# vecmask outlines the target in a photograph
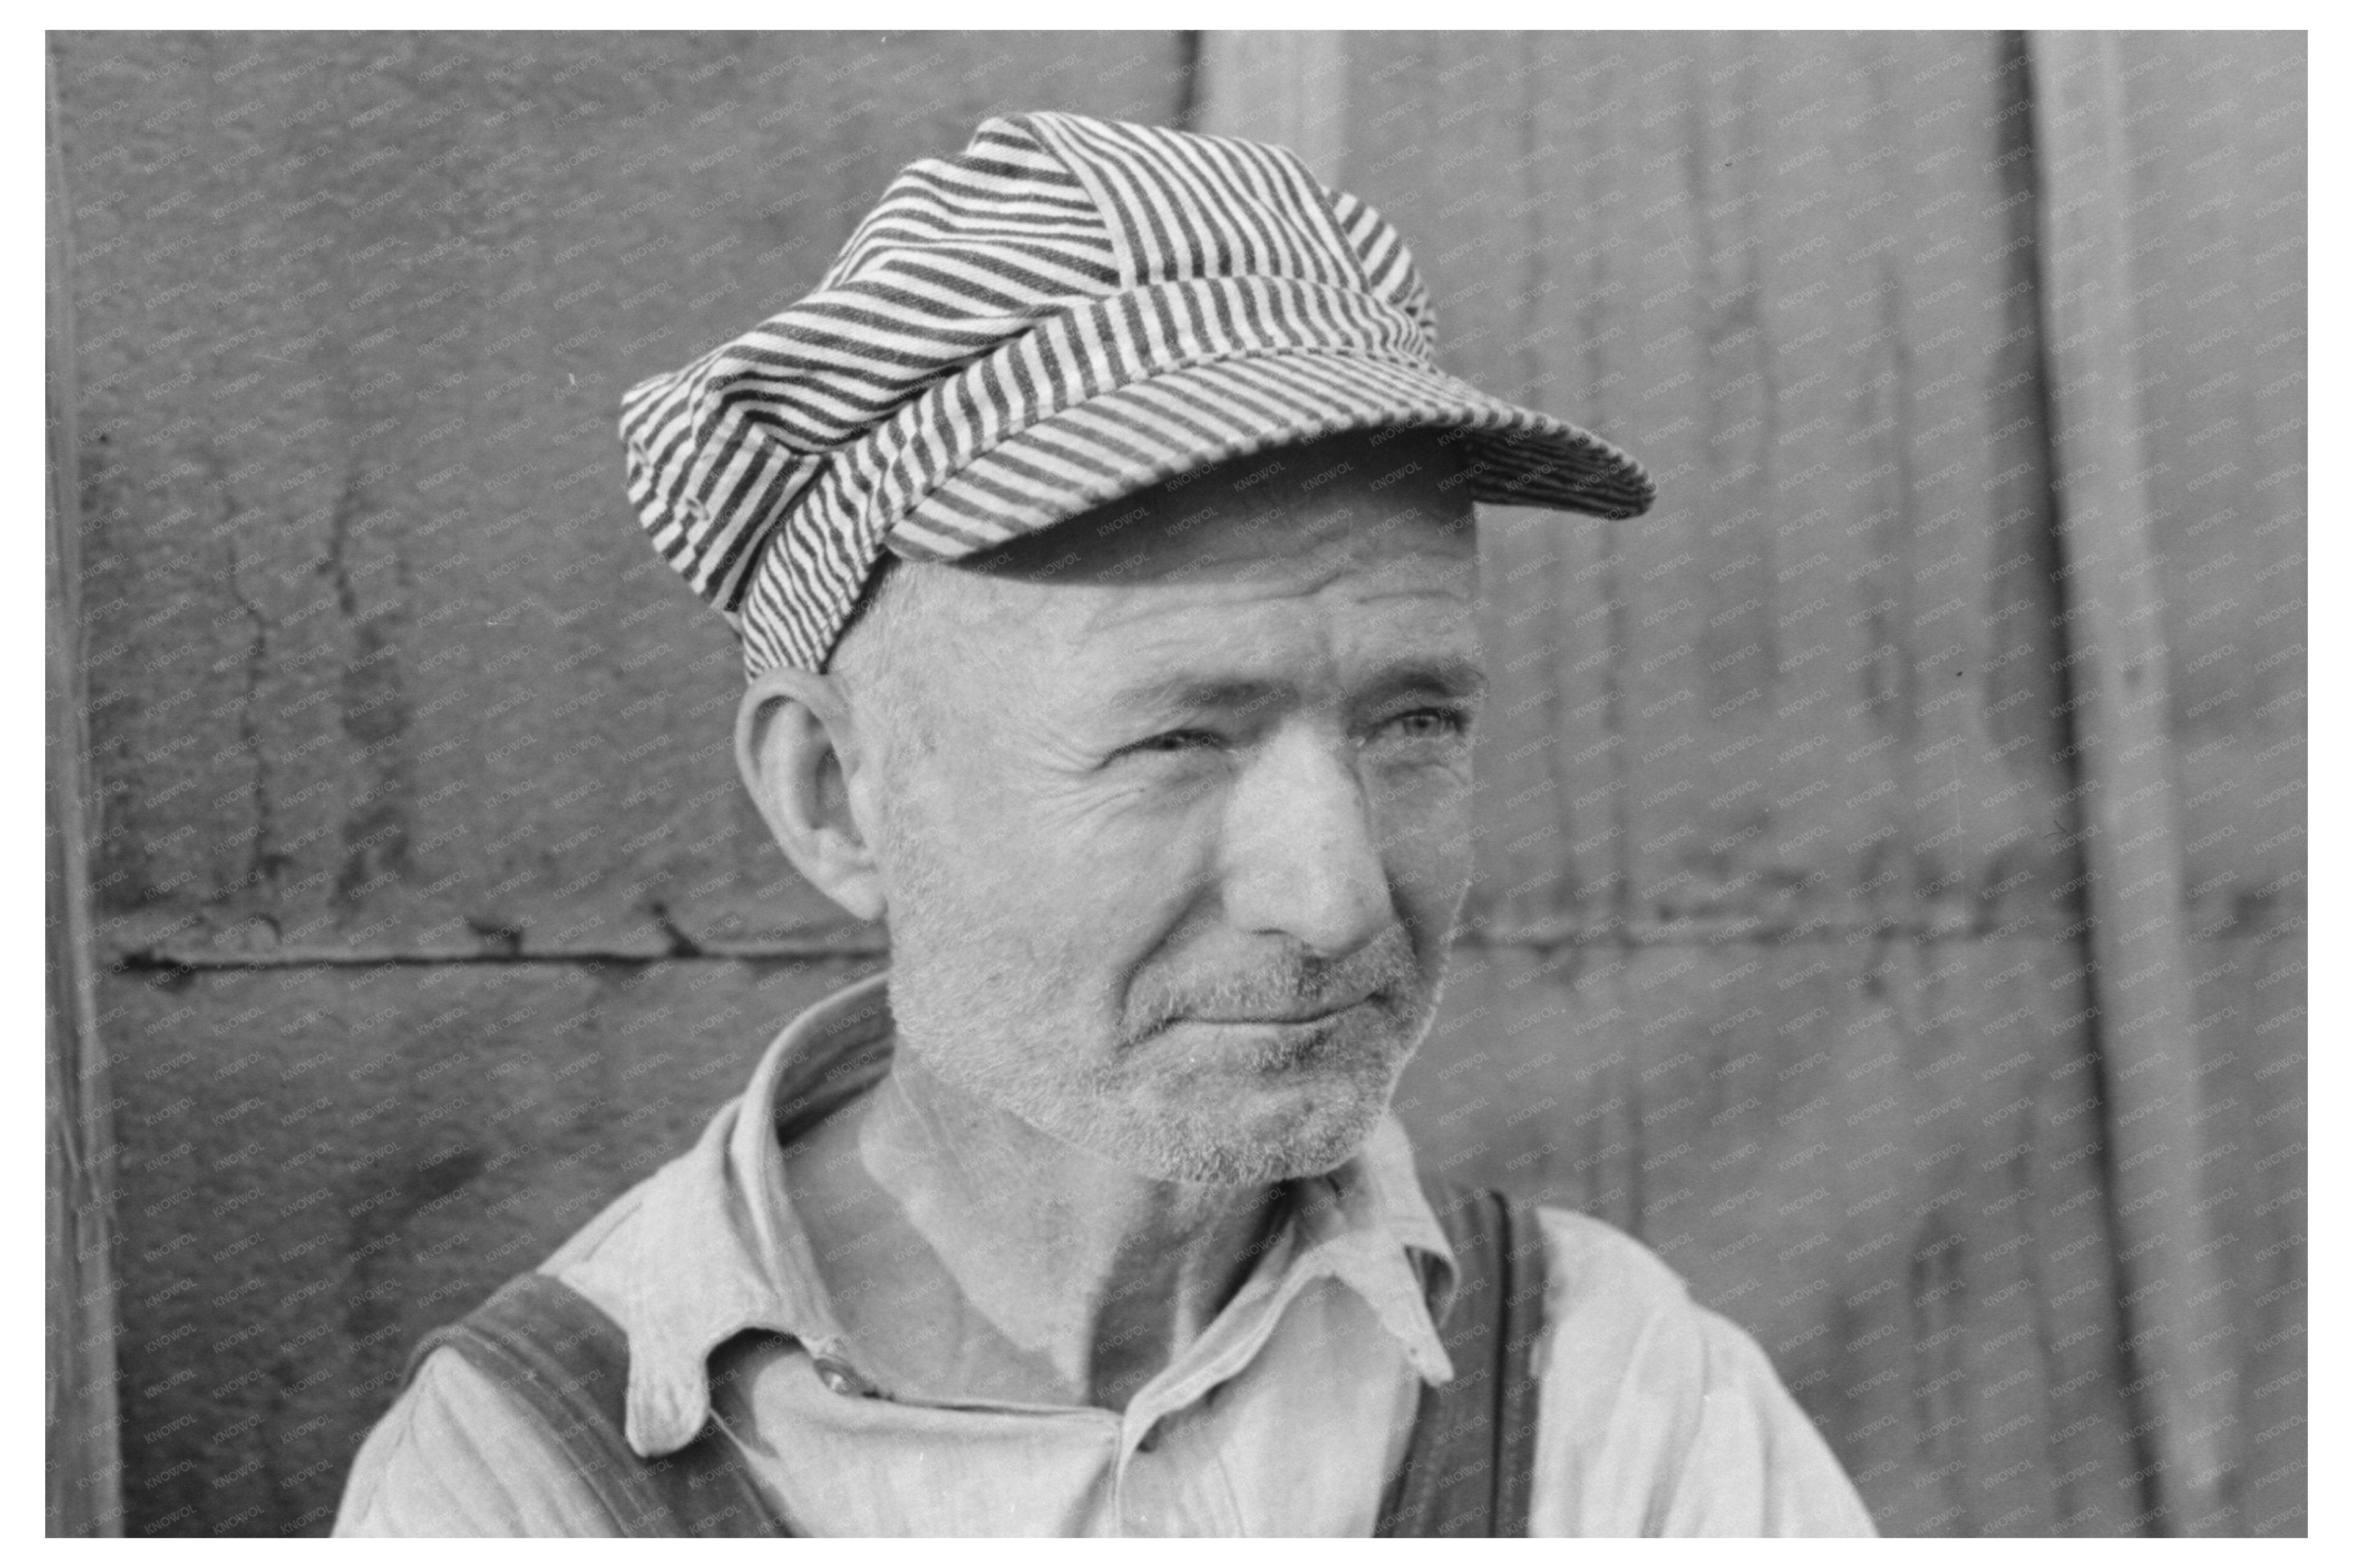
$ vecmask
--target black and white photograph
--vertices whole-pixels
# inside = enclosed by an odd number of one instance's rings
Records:
[[[2255,30],[1068,30],[1009,8],[969,30],[825,28],[776,30],[130,29],[45,31],[45,1523],[48,1537],[2307,1537],[2307,33]]]

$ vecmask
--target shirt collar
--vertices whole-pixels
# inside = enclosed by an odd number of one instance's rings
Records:
[[[630,1344],[625,1435],[638,1454],[654,1457],[691,1442],[709,1415],[711,1352],[744,1330],[768,1330],[796,1339],[814,1356],[839,1358],[843,1340],[785,1183],[783,1145],[879,1080],[889,1068],[892,1033],[883,973],[839,990],[795,1019],[766,1048],[743,1096],[719,1112],[693,1148],[647,1182],[635,1213],[564,1274],[616,1311]],[[1332,1173],[1295,1184],[1289,1245],[1271,1250],[1268,1265],[1284,1270],[1283,1287],[1325,1273],[1357,1291],[1427,1382],[1445,1383],[1452,1371],[1433,1323],[1451,1305],[1456,1261],[1422,1192],[1403,1127],[1388,1114],[1356,1155]]]

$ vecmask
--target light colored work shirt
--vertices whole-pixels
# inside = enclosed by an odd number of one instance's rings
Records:
[[[1117,1412],[1097,1407],[874,1396],[834,1315],[784,1180],[783,1145],[876,1083],[888,1068],[892,1028],[880,975],[831,996],[786,1027],[765,1054],[744,1097],[721,1110],[693,1149],[618,1199],[541,1266],[617,1321],[629,1341],[625,1435],[649,1458],[682,1447],[714,1416],[774,1506],[804,1535],[1368,1535],[1406,1446],[1421,1384],[1452,1376],[1435,1327],[1449,1305],[1455,1266],[1394,1117],[1338,1171],[1295,1185],[1282,1228],[1210,1326]],[[1843,1471],[1748,1334],[1691,1299],[1681,1279],[1641,1245],[1598,1220],[1543,1208],[1547,1276],[1530,1531],[1536,1535],[1820,1535],[1872,1533],[1871,1521]],[[581,1536],[617,1531],[526,1409],[448,1348],[435,1351],[357,1453],[335,1528],[340,1536]]]

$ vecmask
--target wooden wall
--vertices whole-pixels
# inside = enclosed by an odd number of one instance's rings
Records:
[[[1359,36],[1314,50],[1324,169],[1398,221],[1437,292],[1447,363],[1492,387],[1593,422],[1651,462],[1663,500],[1633,524],[1500,512],[1488,518],[1489,631],[1501,689],[1482,749],[1481,878],[1444,1015],[1401,1100],[1430,1164],[1537,1189],[1636,1230],[1763,1342],[1894,1533],[2302,1530],[2302,43],[2133,41],[2150,442],[2161,444],[2164,602],[2201,1031],[2201,1203],[2230,1261],[2239,1469],[2211,1518],[2160,1519],[2121,1316],[2105,1076],[2084,931],[2092,912],[2041,341],[2034,153],[2020,45],[2000,37]],[[691,1133],[780,1021],[881,955],[789,875],[732,778],[733,648],[638,540],[611,433],[618,392],[804,291],[897,165],[960,143],[990,110],[1046,104],[1167,122],[1186,111],[1194,42],[1138,36],[55,37],[73,266],[88,668],[99,812],[90,848],[120,1163],[116,1262],[126,1524],[132,1533],[316,1533],[412,1340],[536,1256]]]

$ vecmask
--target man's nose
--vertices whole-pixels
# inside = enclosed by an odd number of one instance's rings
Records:
[[[1309,733],[1294,732],[1274,736],[1251,760],[1228,798],[1223,863],[1223,896],[1227,919],[1246,931],[1291,937],[1319,956],[1338,957],[1364,946],[1396,921],[1386,870],[1373,831],[1369,806],[1352,746]]]

